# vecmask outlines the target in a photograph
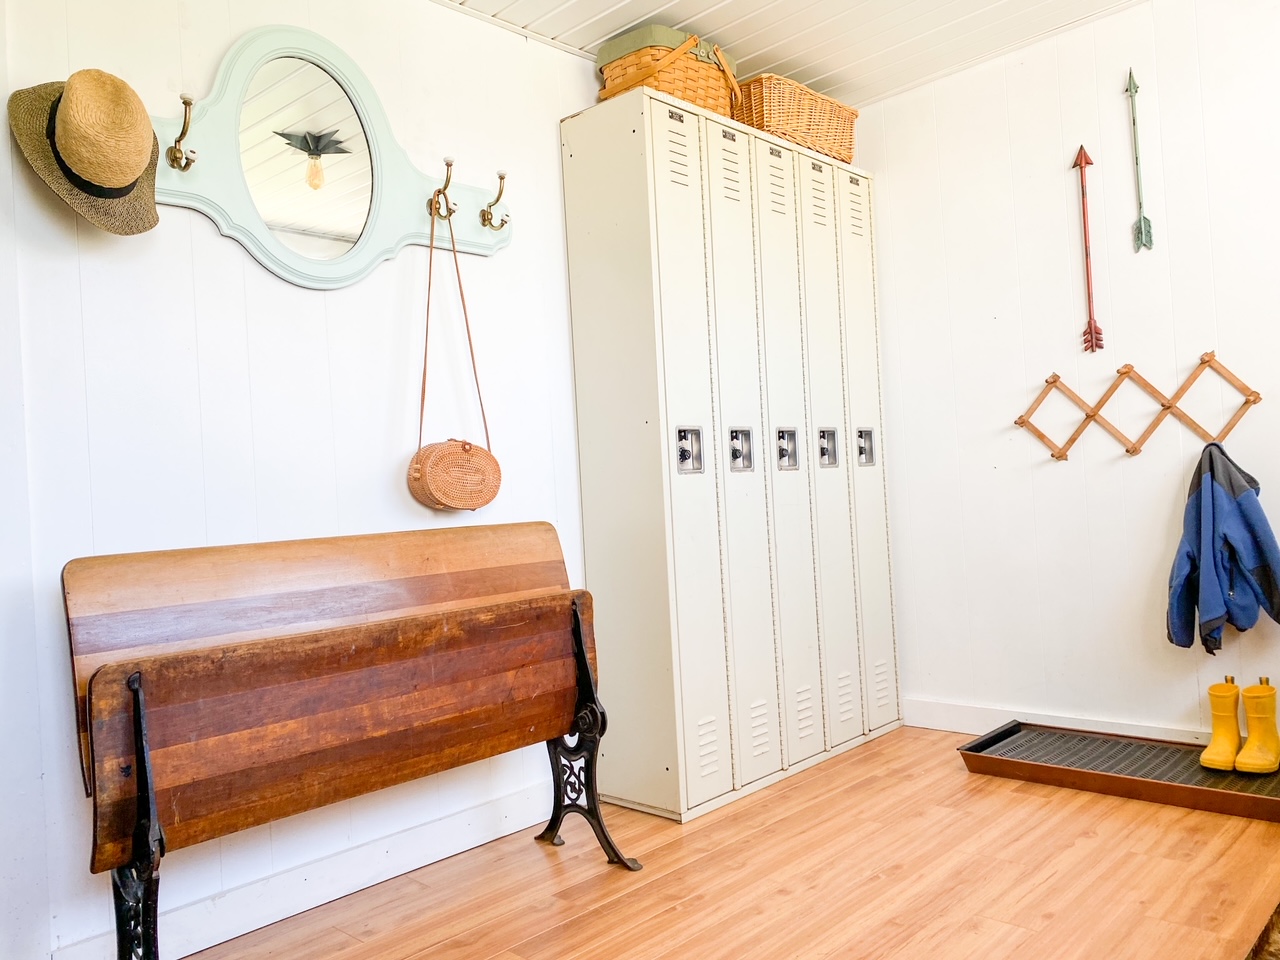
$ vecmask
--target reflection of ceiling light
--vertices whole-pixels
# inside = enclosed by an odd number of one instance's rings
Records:
[[[333,154],[349,154],[350,150],[342,146],[342,141],[336,140],[337,129],[322,133],[310,133],[294,134],[275,131],[276,135],[280,136],[288,142],[290,146],[306,154],[308,158],[306,170],[305,183],[314,190],[319,190],[325,182],[321,156]]]
[[[323,168],[320,155],[316,154],[312,154],[308,156],[305,180],[308,186],[314,190],[318,190],[323,186],[325,181]]]

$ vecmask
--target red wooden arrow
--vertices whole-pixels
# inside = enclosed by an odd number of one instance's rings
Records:
[[[1088,322],[1083,334],[1083,348],[1085,352],[1093,352],[1103,348],[1103,337],[1101,329],[1096,322],[1094,306],[1089,227],[1086,180],[1086,167],[1093,162],[1081,144],[1072,167],[1079,167],[1083,224],[1084,252],[1088,305]]]

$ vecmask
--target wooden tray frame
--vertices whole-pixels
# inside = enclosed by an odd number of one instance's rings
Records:
[[[967,769],[971,772],[1115,796],[1280,823],[1280,798],[1248,794],[1218,788],[1170,783],[1111,773],[1083,770],[1046,763],[991,756],[984,752],[1024,730],[1041,730],[1053,733],[1082,734],[1129,742],[1202,749],[1201,745],[1109,734],[1028,723],[1014,720],[958,748]]]

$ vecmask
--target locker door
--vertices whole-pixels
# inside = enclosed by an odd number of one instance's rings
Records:
[[[716,490],[715,423],[712,406],[710,339],[707,294],[699,117],[655,102],[651,111],[654,187],[665,399],[664,447],[667,458],[678,665],[683,717],[685,793],[690,808],[732,790],[721,544]]]
[[[763,359],[761,355],[751,198],[751,137],[707,120],[706,141],[709,176],[709,224],[720,427],[716,436],[723,476],[729,627],[733,682],[733,717],[738,784],[746,784],[781,769],[782,764],[770,544],[765,484],[771,462],[764,432],[763,405]]]
[[[898,681],[893,623],[882,434],[878,340],[873,271],[873,251],[870,224],[870,181],[859,175],[840,170],[837,177],[838,215],[844,295],[845,358],[849,376],[850,427],[854,432],[851,471],[858,567],[858,587],[868,730],[873,730],[899,718]],[[858,431],[869,431],[866,456],[858,456]]]
[[[785,762],[795,763],[823,751],[822,698],[809,484],[810,462],[807,446],[803,335],[800,310],[801,286],[793,152],[753,138],[755,199],[760,252],[759,260],[766,371],[766,428],[769,432],[764,450],[772,496],[778,603],[778,630],[782,669],[781,697],[786,739]]]
[[[863,734],[862,686],[858,632],[853,522],[850,508],[849,445],[845,398],[845,371],[841,329],[841,311],[833,166],[829,163],[798,155],[805,319],[810,407],[810,444],[814,491],[814,529],[817,554],[820,627],[828,743],[833,747]]]

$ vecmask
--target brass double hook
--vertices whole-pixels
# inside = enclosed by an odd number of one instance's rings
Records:
[[[454,160],[450,157],[445,157],[446,175],[443,185],[434,192],[428,204],[428,208],[431,215],[443,220],[449,220],[457,208],[447,195],[447,191],[451,183]]]
[[[184,117],[181,130],[173,146],[167,148],[165,156],[169,166],[181,172],[188,172],[197,159],[197,154],[195,150],[183,150],[183,143],[189,132],[192,116],[193,98],[184,94],[180,96],[184,109]]]
[[[480,211],[480,221],[482,225],[497,231],[503,229],[509,222],[509,214],[504,213],[498,223],[494,223],[493,209],[501,200],[505,187],[506,171],[498,171],[499,185],[497,196],[485,208]]]
[[[451,184],[454,161],[451,157],[445,157],[446,173],[443,185],[434,191],[427,205],[429,213],[434,217],[444,220],[449,220],[457,210],[457,206],[449,197],[447,192]],[[503,213],[500,220],[495,221],[494,208],[501,200],[505,189],[506,171],[498,171],[499,185],[497,196],[479,212],[481,225],[497,231],[508,225],[510,219],[509,214]]]

